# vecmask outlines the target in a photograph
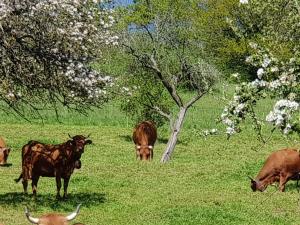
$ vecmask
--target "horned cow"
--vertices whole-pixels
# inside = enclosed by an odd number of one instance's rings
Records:
[[[29,222],[40,225],[68,225],[68,222],[74,219],[75,219],[79,212],[80,204],[79,204],[74,212],[67,216],[64,216],[60,214],[52,213],[44,215],[39,218],[32,217],[27,207],[25,209],[25,214]],[[80,223],[75,223],[78,225],[79,224],[84,225]]]
[[[279,190],[283,192],[285,189],[285,184],[290,180],[298,180],[300,171],[300,155],[298,149],[283,149],[274,152],[268,157],[262,168],[256,178],[254,179],[250,177],[251,181],[251,187],[254,192],[258,190],[262,192],[267,188],[267,186],[275,182],[279,182]]]
[[[136,152],[136,157],[141,159],[139,160],[148,160],[153,158],[153,150],[157,137],[157,130],[153,122],[149,121],[143,121],[136,126],[133,133],[133,137],[132,137],[135,144]]]
[[[33,195],[36,196],[37,186],[38,181],[40,177],[56,177],[57,193],[57,198],[60,198],[61,178],[64,180],[64,193],[63,197],[66,198],[67,196],[67,190],[69,181],[72,173],[75,168],[79,169],[81,167],[81,163],[80,159],[83,152],[86,144],[91,144],[92,141],[82,135],[77,135],[73,137],[69,135],[71,139],[64,143],[56,145],[44,144],[40,142],[36,141],[29,141],[22,149],[22,171],[18,179],[14,179],[18,183],[22,178],[24,193],[27,193],[28,180],[31,179],[32,181],[32,185]]]

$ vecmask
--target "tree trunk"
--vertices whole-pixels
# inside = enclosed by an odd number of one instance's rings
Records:
[[[180,111],[179,112],[176,120],[174,123],[171,135],[168,141],[166,149],[161,159],[161,163],[165,163],[170,160],[171,155],[175,148],[175,146],[177,142],[178,136],[183,124],[184,119],[187,111],[187,107],[180,107]]]

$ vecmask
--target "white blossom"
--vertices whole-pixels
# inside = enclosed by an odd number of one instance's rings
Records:
[[[291,118],[291,114],[296,111],[299,110],[299,103],[294,101],[291,101],[286,99],[282,99],[282,100],[277,101],[273,109],[266,117],[266,121],[271,123],[275,126],[280,128],[283,129],[283,133],[287,134],[290,131],[291,127],[290,122]]]
[[[265,69],[261,68],[257,70],[257,77],[260,79],[262,79],[262,75],[264,74],[264,70]]]
[[[232,135],[236,133],[236,130],[232,127],[227,127],[226,129],[226,133],[231,136]]]
[[[231,76],[235,78],[239,78],[240,76],[240,74],[238,73],[233,73]]]
[[[271,59],[267,58],[265,58],[262,64],[263,69],[264,68],[268,67],[271,62]]]
[[[240,3],[243,4],[248,4],[248,0],[240,0]]]

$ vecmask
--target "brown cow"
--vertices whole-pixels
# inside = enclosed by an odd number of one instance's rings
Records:
[[[64,216],[60,214],[52,213],[44,215],[43,216],[39,218],[35,218],[31,216],[27,207],[26,206],[25,213],[25,214],[30,223],[41,225],[68,225],[68,221],[75,219],[79,212],[80,204],[79,204],[74,212],[67,216]],[[81,223],[77,223],[75,224],[79,224]]]
[[[7,148],[6,144],[3,138],[1,136],[0,139],[0,165],[6,165],[7,163],[7,159],[10,152],[10,148]]]
[[[132,137],[135,144],[136,152],[136,157],[141,159],[139,160],[148,160],[153,158],[153,150],[157,137],[157,132],[156,127],[154,123],[150,121],[146,121],[139,123],[135,128],[133,133],[133,137]]]
[[[6,147],[6,144],[3,138],[1,136],[0,139],[0,148],[3,147],[1,148]]]
[[[267,159],[263,167],[255,179],[250,178],[251,180],[251,187],[253,191],[259,190],[261,192],[265,190],[269,184],[271,184],[275,182],[279,182],[279,190],[283,192],[285,189],[285,184],[290,180],[298,180],[300,171],[300,155],[298,149],[283,149],[272,153]]]
[[[64,180],[64,198],[68,197],[67,196],[67,190],[70,177],[76,167],[78,170],[81,166],[80,158],[84,150],[85,144],[91,144],[93,141],[86,139],[89,138],[82,135],[76,135],[66,142],[61,144],[55,145],[45,144],[35,141],[29,141],[28,144],[24,145],[22,149],[22,172],[19,177],[19,178],[14,181],[19,182],[22,177],[24,193],[27,193],[28,180],[31,179],[32,181],[32,188],[34,197],[36,196],[37,184],[40,176],[45,177],[56,177],[57,193],[57,198],[60,198],[61,178],[65,179]]]

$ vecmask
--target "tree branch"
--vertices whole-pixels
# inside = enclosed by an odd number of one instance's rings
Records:
[[[151,108],[153,109],[161,115],[168,119],[170,122],[172,119],[172,118],[171,114],[168,114],[163,111],[157,106],[152,106]]]
[[[161,71],[159,69],[156,60],[155,60],[153,55],[150,56],[150,60],[152,64],[151,66],[150,64],[150,68],[154,70],[156,73],[156,74],[166,88],[173,99],[176,103],[178,107],[182,107],[183,105],[182,99],[180,97],[177,93],[175,86],[172,84],[163,76]]]
[[[177,93],[175,86],[164,77],[160,69],[159,69],[156,61],[153,54],[150,56],[146,54],[144,56],[137,54],[135,49],[134,49],[130,46],[123,44],[123,45],[129,49],[131,54],[145,67],[154,71],[157,76],[161,81],[175,102],[178,107],[182,107],[183,105],[182,99],[180,97]],[[147,61],[148,59],[149,61],[149,62]]]
[[[208,92],[202,92],[204,93],[199,93],[190,100],[185,106],[187,109],[190,107],[196,102],[203,96]]]

